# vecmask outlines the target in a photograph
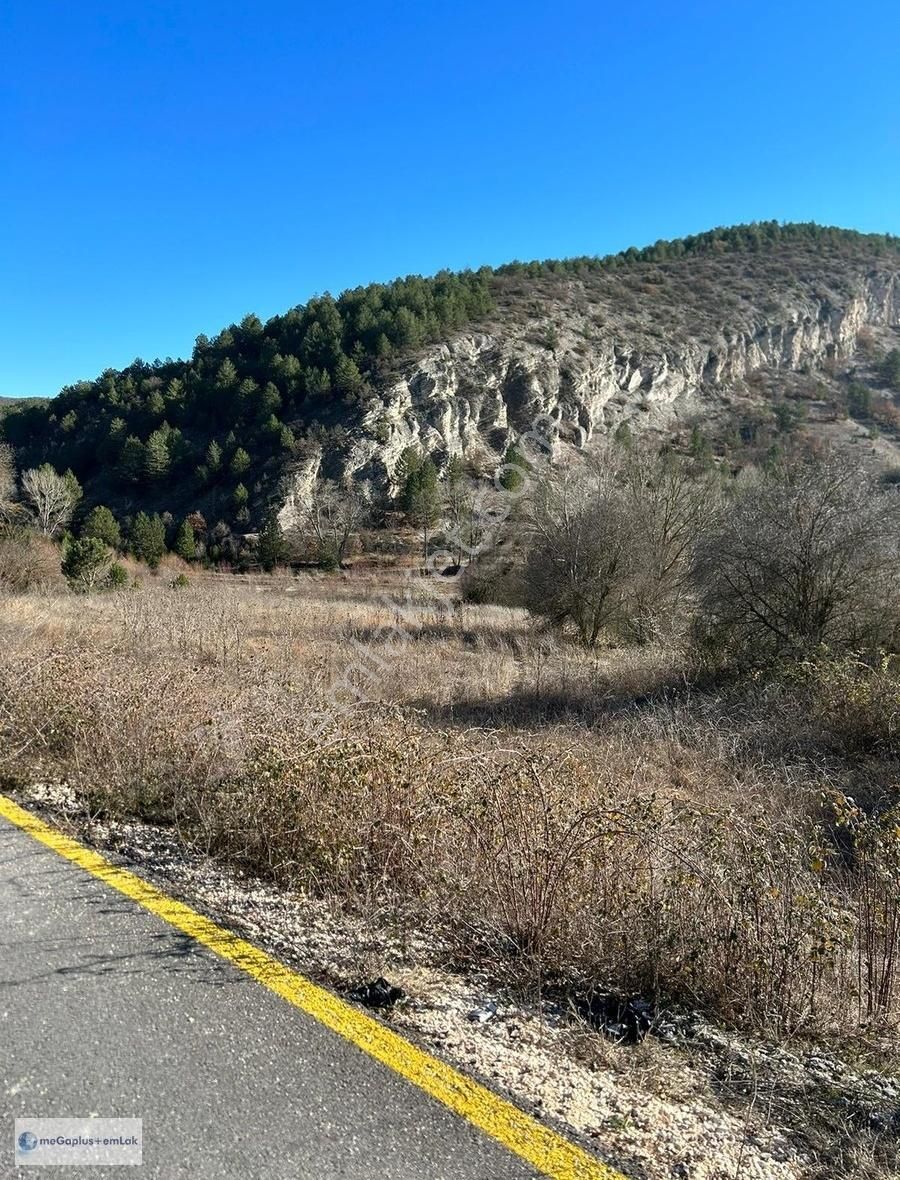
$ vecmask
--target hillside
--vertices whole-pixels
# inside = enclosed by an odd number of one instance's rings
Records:
[[[20,411],[32,407],[46,407],[49,403],[50,399],[44,398],[30,398],[22,397],[0,396],[0,419],[15,411]]]
[[[456,453],[476,469],[491,473],[509,445],[539,413],[553,417],[564,440],[579,448],[611,430],[701,431],[705,446],[771,445],[774,437],[801,424],[826,432],[846,419],[846,383],[861,375],[879,387],[872,367],[900,323],[900,239],[808,225],[767,223],[722,230],[609,257],[526,263],[425,279],[415,277],[316,298],[264,323],[251,314],[210,340],[200,336],[189,361],[143,361],[66,388],[48,404],[34,402],[7,412],[0,426],[22,469],[47,460],[59,469],[72,468],[85,488],[84,508],[102,501],[122,517],[141,509],[183,515],[196,509],[238,533],[252,531],[273,507],[285,512],[315,473],[355,475],[376,499],[391,493],[398,457],[411,444],[433,455],[440,469]],[[887,432],[890,441],[893,403],[876,397]]]

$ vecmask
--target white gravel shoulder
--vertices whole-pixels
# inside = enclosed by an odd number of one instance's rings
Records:
[[[900,1092],[892,1079],[879,1076],[846,1078],[846,1069],[826,1056],[805,1056],[771,1046],[757,1046],[710,1026],[698,1016],[683,1027],[669,1025],[666,1037],[649,1036],[638,1047],[615,1044],[551,1002],[527,1006],[512,1001],[485,978],[451,973],[442,967],[440,949],[421,932],[391,933],[322,900],[288,892],[246,876],[180,844],[174,833],[141,823],[86,821],[64,787],[44,786],[29,789],[26,801],[51,809],[57,819],[64,818],[85,839],[315,979],[341,992],[380,975],[404,989],[407,999],[382,1018],[442,1058],[481,1078],[539,1117],[562,1125],[636,1180],[804,1180],[829,1174],[810,1156],[790,1126],[780,1124],[762,1095],[773,1073],[800,1092],[820,1075],[823,1083],[867,1086],[873,1109],[900,1107]],[[722,1060],[745,1081],[762,1083],[740,1086],[727,1102],[714,1082],[722,1077]]]

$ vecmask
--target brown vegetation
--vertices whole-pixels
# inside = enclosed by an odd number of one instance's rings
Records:
[[[65,777],[93,813],[141,815],[178,826],[185,838],[288,886],[308,888],[397,921],[442,929],[452,959],[488,963],[497,975],[568,984],[598,982],[650,993],[661,1003],[697,1006],[746,1027],[827,1033],[866,1021],[878,1028],[898,1015],[897,954],[900,947],[900,818],[895,782],[900,691],[889,669],[826,660],[768,687],[701,693],[678,689],[680,670],[670,655],[654,647],[593,654],[533,633],[519,610],[470,606],[371,584],[290,579],[250,582],[209,579],[186,589],[150,588],[88,598],[16,596],[0,599],[0,709],[4,772],[10,779]],[[332,687],[338,681],[366,698],[334,710]]]

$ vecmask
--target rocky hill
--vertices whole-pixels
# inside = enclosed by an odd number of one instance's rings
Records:
[[[896,345],[900,321],[900,239],[804,225],[765,224],[724,230],[606,258],[525,264],[358,289],[333,300],[328,295],[263,324],[251,315],[210,341],[200,337],[190,362],[142,362],[66,389],[46,407],[38,405],[7,415],[2,428],[24,465],[46,460],[73,469],[86,487],[85,505],[102,501],[124,515],[140,508],[182,514],[198,509],[236,531],[251,531],[273,507],[287,519],[315,475],[352,476],[375,500],[391,496],[402,451],[411,445],[431,455],[441,470],[457,454],[476,471],[492,472],[510,444],[541,414],[554,419],[563,442],[579,449],[613,431],[701,432],[710,447],[767,442],[786,429],[859,433],[847,416],[847,389],[862,376],[871,387],[879,414],[881,446],[891,452],[896,406],[877,376],[877,359]]]

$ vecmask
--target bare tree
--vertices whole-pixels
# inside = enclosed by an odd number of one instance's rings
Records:
[[[697,638],[716,658],[748,663],[761,663],[822,644],[843,648],[896,647],[900,632],[900,603],[898,599],[900,500],[896,491],[880,488],[848,463],[830,459],[823,462],[797,461],[751,478],[736,493],[717,526],[705,536],[698,548],[693,570],[698,590]]]
[[[686,606],[692,590],[690,578],[693,549],[699,535],[714,517],[717,491],[710,477],[695,478],[687,465],[670,456],[625,452],[611,448],[580,469],[553,474],[538,485],[526,513],[529,550],[524,573],[526,601],[532,612],[549,618],[557,624],[573,624],[582,642],[593,646],[603,632],[615,631],[639,642],[686,630],[689,622]]]
[[[310,497],[301,515],[300,526],[301,532],[312,542],[319,564],[326,568],[342,568],[353,535],[363,524],[367,516],[367,505],[351,483],[341,484],[331,480],[319,480],[313,486]]]
[[[721,495],[719,481],[713,474],[694,474],[688,464],[671,455],[655,455],[645,452],[628,452],[621,461],[621,474],[629,501],[629,515],[634,524],[635,572],[627,629],[638,642],[670,635],[686,626],[686,609],[691,592],[691,565],[695,544],[716,519]]]
[[[569,470],[551,473],[537,484],[526,514],[528,550],[523,577],[526,604],[532,612],[558,626],[572,626],[584,644],[595,646],[603,631],[622,620],[636,569],[633,522],[627,492],[612,470],[597,467],[585,475]]]
[[[47,537],[53,537],[63,530],[71,519],[78,497],[74,481],[60,475],[47,463],[38,468],[29,469],[22,476],[22,489],[24,497],[32,511],[38,530]]]

